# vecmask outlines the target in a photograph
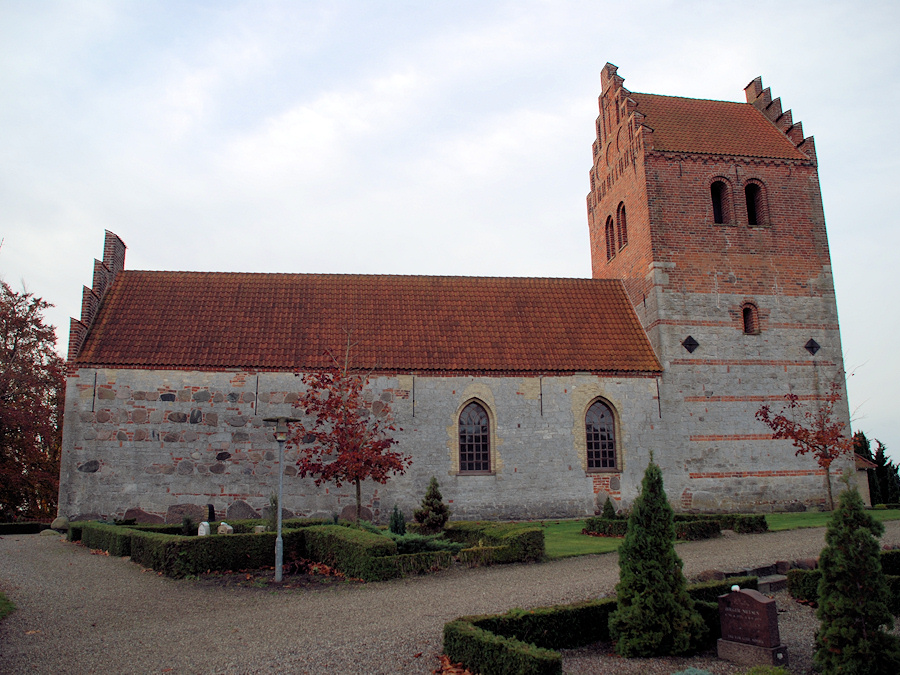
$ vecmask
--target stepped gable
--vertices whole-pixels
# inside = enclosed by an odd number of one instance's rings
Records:
[[[100,367],[200,369],[245,368],[301,371],[330,365],[326,350],[340,348],[351,329],[356,364],[386,372],[411,370],[450,373],[528,372],[533,373],[598,372],[651,375],[660,372],[660,365],[619,280],[360,275],[223,273],[120,271],[73,366]]]
[[[745,87],[746,103],[669,96],[631,92],[623,86],[624,79],[617,74],[617,66],[607,63],[602,73],[601,117],[603,113],[603,99],[621,102],[621,108],[616,110],[616,119],[628,119],[634,130],[641,129],[647,150],[808,161],[816,159],[813,137],[803,138],[802,122],[793,123],[791,110],[783,111],[780,98],[773,99],[769,88],[764,88],[759,76]]]

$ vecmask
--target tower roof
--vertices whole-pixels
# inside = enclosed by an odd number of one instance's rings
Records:
[[[644,116],[641,123],[653,130],[652,142],[653,150],[802,160],[809,161],[809,156],[797,149],[792,141],[752,104],[688,98],[629,92],[628,96],[636,102],[635,112]]]
[[[384,371],[502,372],[606,372],[650,374],[662,369],[619,280],[364,275],[279,274],[124,271],[117,276],[72,367],[102,367],[197,369],[249,368],[305,370],[330,365],[326,350],[341,350],[349,338],[356,344],[352,355],[356,365]]]

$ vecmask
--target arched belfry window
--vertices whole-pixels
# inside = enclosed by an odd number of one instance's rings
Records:
[[[587,462],[588,470],[615,470],[617,466],[617,459],[615,429],[615,421],[611,408],[602,401],[596,401],[588,409],[585,422],[586,434]]]
[[[616,221],[618,237],[618,247],[620,251],[628,242],[626,215],[624,203],[620,202],[617,209],[617,216]]]
[[[481,404],[473,401],[465,406],[460,414],[459,421],[459,435],[460,473],[486,473],[491,471],[490,458],[490,421],[486,410]]]
[[[743,333],[749,335],[756,335],[761,332],[758,309],[753,303],[745,303],[742,308],[742,317]]]
[[[766,210],[765,195],[763,187],[758,183],[754,182],[746,183],[745,192],[748,225],[753,226],[765,225],[767,220],[766,215]]]
[[[730,192],[727,183],[722,180],[715,180],[710,187],[713,212],[713,222],[717,224],[727,224],[732,222],[731,216]]]
[[[606,219],[605,229],[606,249],[608,262],[614,257],[616,251],[615,244],[615,233],[614,222],[611,215]]]

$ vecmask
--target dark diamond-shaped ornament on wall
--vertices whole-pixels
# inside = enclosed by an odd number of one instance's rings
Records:
[[[820,350],[820,346],[814,339],[810,338],[808,342],[803,346],[813,356]]]
[[[681,344],[689,353],[693,353],[699,346],[699,344],[692,336],[688,336]]]

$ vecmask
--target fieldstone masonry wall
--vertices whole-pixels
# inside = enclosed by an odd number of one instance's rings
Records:
[[[591,375],[535,378],[418,377],[405,375],[374,378],[368,399],[374,413],[387,402],[400,428],[398,450],[414,458],[410,470],[382,485],[364,485],[364,502],[376,519],[385,520],[396,502],[408,517],[419,504],[431,475],[437,477],[455,518],[535,518],[579,516],[596,512],[598,492],[629,503],[634,498],[651,448],[660,446],[655,381],[649,378],[603,378]],[[213,504],[218,514],[232,517],[262,514],[277,485],[277,444],[263,417],[295,414],[301,379],[286,373],[171,371],[82,369],[68,379],[59,511],[71,518],[81,515],[123,517],[128,510],[141,516],[180,521],[181,514]],[[600,396],[617,411],[621,471],[593,474],[586,473],[583,454],[583,418],[586,402]],[[489,409],[492,424],[493,472],[489,476],[459,474],[456,420],[461,405],[475,397]],[[314,485],[312,478],[299,479],[295,466],[299,450],[288,447],[285,460],[285,508],[297,515],[329,516],[356,502],[352,486]]]

